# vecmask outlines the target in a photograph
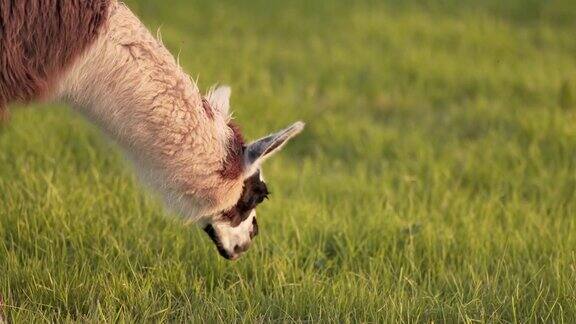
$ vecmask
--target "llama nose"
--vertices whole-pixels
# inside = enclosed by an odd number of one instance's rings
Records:
[[[234,253],[239,254],[244,252],[249,249],[250,243],[248,243],[250,242],[239,245],[235,245],[234,249]]]

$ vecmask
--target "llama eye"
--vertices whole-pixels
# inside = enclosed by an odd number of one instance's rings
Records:
[[[256,198],[257,204],[258,204],[262,203],[265,199],[269,199],[269,197],[270,193],[267,191],[263,191],[265,192],[262,192],[257,195],[257,200]]]

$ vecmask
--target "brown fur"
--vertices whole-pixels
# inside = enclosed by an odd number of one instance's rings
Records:
[[[4,107],[0,106],[0,127],[4,126],[9,123],[8,122],[10,118],[10,115],[8,110],[2,108]]]
[[[4,112],[6,105],[15,101],[26,102],[50,96],[59,78],[74,61],[96,38],[101,27],[105,22],[109,5],[109,0],[0,0],[0,117]]]
[[[244,171],[244,165],[243,161],[245,146],[244,139],[241,132],[240,127],[234,123],[230,122],[228,126],[232,131],[232,136],[228,142],[226,159],[224,163],[224,166],[220,173],[222,178],[230,180],[238,179]]]
[[[208,100],[204,97],[202,99],[202,105],[205,112],[208,117],[212,120],[214,120],[214,112]]]
[[[236,205],[229,210],[223,213],[223,217],[229,221],[232,227],[235,227],[247,219],[251,211],[265,199],[267,199],[270,194],[266,185],[260,178],[259,172],[258,172],[244,181],[242,194]]]

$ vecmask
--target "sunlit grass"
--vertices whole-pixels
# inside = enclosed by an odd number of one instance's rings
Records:
[[[181,64],[206,89],[216,82],[232,85],[234,115],[251,139],[301,119],[307,121],[307,131],[264,167],[273,195],[259,210],[261,234],[247,256],[234,264],[221,259],[201,230],[168,217],[154,197],[141,189],[114,144],[107,142],[98,131],[64,107],[40,106],[13,110],[13,121],[0,131],[0,293],[6,304],[2,312],[13,322],[35,322],[44,320],[131,321],[298,321],[405,322],[433,321],[576,321],[576,109],[576,71],[575,4],[569,1],[538,2],[534,1],[438,2],[362,1],[173,1],[169,3],[141,0],[128,3],[154,31],[159,25],[164,42],[180,59]]]

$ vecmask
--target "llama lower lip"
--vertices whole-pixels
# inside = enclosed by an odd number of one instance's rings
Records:
[[[224,258],[228,260],[235,260],[236,258],[235,256],[231,255],[228,253],[223,249],[218,248],[218,251],[220,255]]]

